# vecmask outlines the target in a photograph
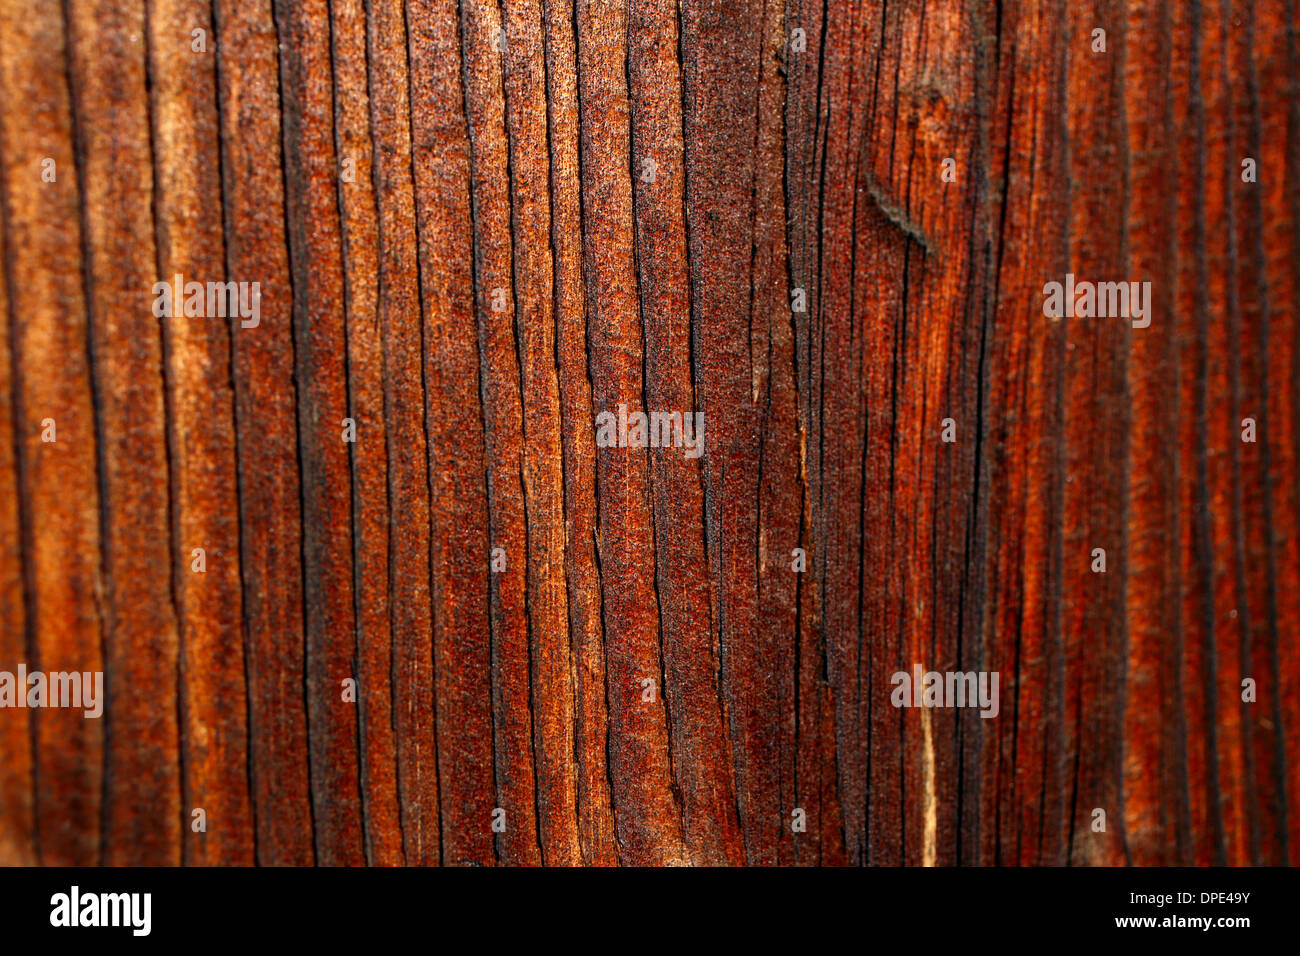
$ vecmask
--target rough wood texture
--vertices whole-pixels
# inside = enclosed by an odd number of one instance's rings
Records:
[[[0,708],[0,864],[1280,864],[1300,861],[1300,50],[1296,0],[905,0],[887,3],[697,0],[0,0],[0,671],[104,671],[107,703],[99,720],[72,709]],[[1000,713],[894,706],[893,675],[911,669],[999,673]],[[1070,274],[1090,282],[1151,282],[1151,321],[1044,316],[1044,285]],[[600,446],[597,415],[628,410],[703,411],[705,453]],[[154,316],[154,282],[259,282],[261,319]]]

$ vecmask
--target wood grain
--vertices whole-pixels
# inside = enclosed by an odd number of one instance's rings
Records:
[[[804,0],[89,0],[56,4],[0,1],[0,672],[103,671],[106,710],[0,707],[0,864],[207,865],[1253,865],[1300,861],[1300,51],[1295,0],[971,0],[853,3]],[[1151,282],[1150,327],[1119,317],[1046,317],[1043,286],[1071,275],[1088,282]],[[999,674],[999,709],[895,707],[894,675],[914,669]],[[602,413],[703,412],[705,452],[601,444]],[[259,284],[260,318],[155,315],[153,285],[184,280]]]

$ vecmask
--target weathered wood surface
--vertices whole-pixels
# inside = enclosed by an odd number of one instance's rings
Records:
[[[1250,864],[1300,861],[1300,88],[1297,0],[905,0],[901,2],[500,0],[0,0],[0,669],[105,671],[108,703],[99,721],[67,709],[0,708],[0,863],[171,864]],[[705,412],[705,453],[597,447],[595,418],[618,407]],[[1044,285],[1069,273],[1093,281],[1151,281],[1152,322],[1043,316]],[[913,668],[1000,673],[1001,710],[895,708],[890,677]],[[153,316],[154,281],[259,282],[261,320]]]

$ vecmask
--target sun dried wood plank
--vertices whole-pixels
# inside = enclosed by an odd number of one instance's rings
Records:
[[[600,574],[596,554],[595,442],[593,430],[586,426],[595,419],[587,359],[586,293],[583,266],[582,220],[575,23],[572,2],[544,1],[552,215],[551,236],[555,274],[556,346],[561,415],[566,543],[564,551],[574,686],[575,756],[578,763],[578,818],[584,864],[613,866],[618,860],[608,767],[608,713],[605,688],[605,660]]]
[[[424,338],[423,351],[432,533],[431,547],[437,750],[444,863],[486,865],[499,860],[492,824],[493,811],[500,806],[495,771],[492,677],[493,648],[488,613],[490,552],[485,433],[473,267],[474,235],[470,207],[470,156],[457,5],[443,1],[412,6],[408,16],[411,80],[412,156],[414,160]]]
[[[5,664],[43,672],[103,672],[104,581],[95,401],[84,284],[79,187],[67,67],[67,41],[61,9],[50,5],[29,9],[0,4],[0,83],[9,94],[0,113],[0,151],[5,161],[0,185],[5,231],[10,343],[15,401],[13,421],[19,483],[20,533],[24,554],[25,644],[23,658]],[[65,708],[31,712],[36,828],[35,853],[42,864],[91,865],[102,861],[101,831],[105,736],[103,719],[87,719],[81,710]]]
[[[17,449],[15,438],[15,371],[12,361],[10,327],[10,306],[4,234],[0,232],[0,298],[0,663],[0,667],[13,668],[26,657],[27,637]],[[37,863],[34,806],[34,757],[31,721],[27,710],[18,710],[0,723],[0,808],[0,859],[11,865],[31,866]]]
[[[581,862],[578,828],[571,645],[564,562],[565,522],[561,429],[551,237],[549,129],[541,5],[536,0],[504,3],[501,20],[506,39],[503,76],[511,179],[513,267],[523,446],[522,475],[526,508],[530,681],[539,849],[547,865],[571,865]]]
[[[278,38],[270,9],[220,2],[215,9],[228,282],[258,283],[260,315],[232,325],[242,559],[251,768],[258,863],[273,865],[305,865],[315,861],[309,770],[302,558],[302,508],[292,322],[294,289],[287,242],[281,144],[281,109]]]
[[[825,4],[802,0],[620,4],[597,0],[313,0],[307,3],[100,0],[62,10],[0,1],[0,158],[0,666],[104,669],[111,690],[104,720],[6,706],[0,726],[0,861],[409,864],[1284,863],[1299,847],[1295,742],[1300,393],[1294,301],[1300,266],[1300,130],[1294,0]],[[152,282],[259,283],[259,316],[148,315]],[[1083,283],[1150,281],[1149,326],[1122,315],[1053,317],[1044,300],[1068,273]],[[997,707],[901,706],[895,686],[917,670],[1001,679]],[[608,437],[621,413],[705,413],[703,455]]]
[[[234,399],[231,371],[231,327],[240,320],[176,319],[162,320],[171,470],[173,578],[181,641],[179,660],[181,735],[183,861],[196,864],[253,864],[253,825],[248,760],[247,702]],[[158,1],[148,7],[150,109],[158,281],[173,282],[176,275],[224,282],[226,272],[216,67],[214,56],[176,55],[193,28],[212,32],[212,14],[207,3]],[[196,549],[204,549],[206,569],[201,575],[195,571]],[[208,829],[195,829],[194,810],[203,810]]]
[[[181,854],[178,713],[169,703],[177,699],[178,626],[172,586],[175,567],[169,524],[170,495],[161,334],[152,308],[156,249],[149,205],[153,190],[148,113],[143,9],[136,3],[114,1],[76,6],[68,11],[69,63],[86,254],[85,273],[98,444],[103,536],[105,707],[110,716],[106,745],[103,862],[108,865],[177,865]]]
[[[293,326],[302,498],[306,702],[316,854],[323,865],[355,865],[363,861],[355,708],[343,703],[343,681],[351,676],[356,621],[352,587],[352,494],[345,422],[347,408],[345,299],[337,184],[341,166],[335,149],[334,85],[323,80],[332,76],[332,32],[328,2],[277,4],[275,25],[282,40],[281,68],[289,255],[293,289]]]
[[[466,113],[470,143],[471,206],[474,250],[474,297],[483,387],[484,439],[486,444],[490,555],[504,551],[505,569],[494,563],[490,579],[494,747],[499,818],[494,825],[499,857],[503,863],[539,862],[531,704],[532,697],[527,594],[531,554],[523,486],[523,431],[519,358],[516,346],[518,320],[512,248],[511,185],[502,72],[502,53],[509,43],[497,4],[486,0],[466,0],[459,5]]]
[[[607,698],[611,728],[608,760],[621,860],[636,865],[688,862],[682,808],[673,783],[658,600],[655,585],[652,505],[648,461],[644,449],[613,447],[596,450],[597,549],[603,600]],[[579,93],[582,134],[582,186],[589,370],[592,386],[592,406],[596,416],[644,411],[644,342],[639,313],[635,261],[629,105],[625,68],[627,53],[627,8],[604,0],[580,0],[576,5]],[[643,681],[651,681],[660,691],[645,700]]]
[[[356,656],[358,757],[367,864],[399,865],[403,860],[392,699],[392,643],[390,578],[388,433],[385,402],[384,335],[380,318],[381,306],[397,293],[391,284],[381,298],[380,211],[376,187],[376,164],[369,77],[371,26],[363,0],[339,0],[333,6],[336,141],[340,166],[339,193],[346,303],[348,415],[357,430],[351,446],[353,525],[350,546],[353,553],[353,590],[356,609]],[[413,208],[407,164],[407,224]],[[383,20],[374,20],[376,33],[390,33]],[[408,233],[408,249],[414,249],[413,227]],[[413,276],[406,282],[412,291],[416,284]]]
[[[717,123],[719,113],[735,116],[738,103],[753,104],[761,21],[751,9],[737,6],[728,18],[709,7],[683,3],[680,37],[672,4],[638,5],[629,14],[628,58],[640,316],[644,338],[646,411],[694,417],[696,449],[682,446],[650,450],[656,579],[674,779],[682,800],[684,836],[694,861],[714,865],[744,862],[735,752],[727,746],[729,708],[744,709],[754,680],[749,660],[755,631],[755,528],[735,521],[735,510],[755,512],[757,464],[727,476],[728,446],[735,442],[724,402],[744,396],[734,412],[749,435],[753,429],[748,362],[735,361],[748,342],[740,327],[748,321],[749,218],[753,171],[736,154],[752,158],[754,137],[752,124]],[[716,244],[730,240],[727,261],[691,244],[708,242],[695,225],[713,221],[722,209],[732,230]],[[751,75],[750,85],[738,85],[726,101],[699,92],[729,89],[715,78],[731,71]],[[730,362],[724,387],[706,356],[712,353]],[[728,487],[711,489],[714,479],[706,462],[720,462]],[[723,271],[705,278],[697,271],[700,260],[719,263]],[[689,152],[683,143],[693,128],[701,131]],[[731,353],[722,357],[718,339],[731,339]],[[776,807],[756,812],[775,825]],[[693,220],[683,222],[685,208],[695,209]],[[718,53],[722,37],[730,39],[726,52]]]

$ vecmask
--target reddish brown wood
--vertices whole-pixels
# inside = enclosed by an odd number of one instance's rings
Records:
[[[1300,854],[1300,368],[1296,302],[1300,265],[1300,106],[1295,0],[815,3],[810,0],[308,0],[107,0],[63,6],[0,1],[0,459],[0,668],[104,670],[107,714],[0,707],[0,863],[399,865],[1280,864]],[[1044,285],[1070,273],[1089,281],[1151,281],[1152,322],[1044,316]],[[704,412],[706,454],[598,445],[598,415],[618,410]],[[893,675],[913,670],[998,672],[1000,713],[893,706]],[[152,314],[153,282],[259,282],[261,322]]]
[[[0,9],[0,76],[13,101],[0,115],[9,343],[13,387],[12,430],[22,566],[22,656],[4,666],[13,673],[19,661],[49,671],[102,671],[104,667],[104,576],[96,417],[82,256],[81,197],[67,66],[68,46],[61,9],[48,5],[34,11],[9,4]],[[31,829],[14,831],[6,840],[25,856],[56,864],[90,865],[101,861],[105,725],[71,709],[32,711],[14,722],[15,709],[5,709],[5,737],[12,742],[26,728],[31,752]],[[42,179],[48,167],[54,181]]]

